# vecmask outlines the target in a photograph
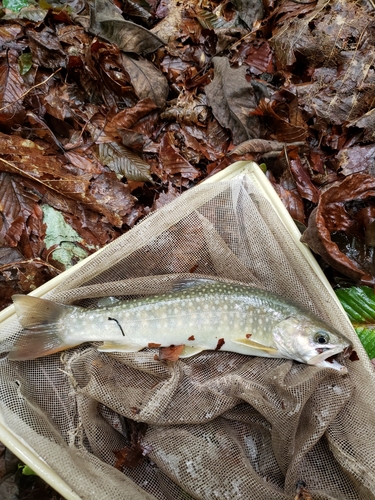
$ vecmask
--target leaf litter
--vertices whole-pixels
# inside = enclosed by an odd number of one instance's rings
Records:
[[[12,294],[30,292],[82,258],[126,232],[144,216],[174,199],[183,192],[237,160],[253,160],[265,165],[266,174],[299,227],[305,231],[303,239],[316,253],[333,286],[375,285],[375,188],[374,163],[375,83],[374,12],[371,4],[340,0],[309,2],[257,0],[171,2],[106,0],[57,2],[8,0],[0,10],[0,284],[1,292],[0,309],[9,305]],[[68,250],[64,238],[50,236],[53,223],[46,213],[56,215],[69,236]],[[132,453],[119,450],[119,467],[125,466]],[[55,258],[64,246],[67,253],[63,259]]]

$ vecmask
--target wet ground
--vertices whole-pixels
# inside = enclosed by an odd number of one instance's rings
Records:
[[[26,475],[22,473],[23,465],[21,461],[8,449],[0,442],[0,500],[65,500],[61,496],[39,477],[35,475]]]

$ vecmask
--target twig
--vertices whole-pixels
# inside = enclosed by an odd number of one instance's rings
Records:
[[[308,1],[292,0],[291,0],[292,2],[303,5],[307,5],[312,4],[317,2],[317,0]]]
[[[60,274],[61,270],[58,269],[54,266],[45,261],[42,260],[38,258],[34,259],[31,259],[19,261],[16,261],[0,266],[0,272],[2,272],[6,270],[11,267],[16,267],[19,265],[24,265],[31,264],[35,262],[38,264],[51,268],[56,271]]]
[[[6,109],[14,104],[18,101],[22,99],[30,92],[34,89],[44,84],[50,79],[57,73],[63,68],[59,68],[42,82],[33,86],[16,99],[5,106],[1,108],[0,107],[0,112]]]

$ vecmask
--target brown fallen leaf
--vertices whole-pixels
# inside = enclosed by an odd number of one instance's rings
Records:
[[[272,131],[274,136],[278,141],[282,141],[287,143],[291,143],[303,141],[307,136],[307,126],[296,109],[296,101],[295,97],[290,92],[279,95],[274,94],[273,99],[263,98],[260,102],[256,112],[265,118],[269,127]]]
[[[303,481],[298,481],[296,485],[296,495],[293,500],[313,500],[313,498],[309,492],[306,487],[306,483]]]
[[[375,196],[375,177],[360,173],[350,175],[342,181],[334,184],[322,193],[317,207],[310,215],[307,228],[302,237],[302,241],[308,244],[312,250],[320,255],[334,268],[351,278],[364,284],[375,284],[375,270],[373,260],[373,247],[366,244],[366,230],[372,231],[372,223],[375,219],[375,208],[373,200]]]
[[[157,357],[159,361],[170,361],[174,362],[177,361],[185,346],[183,345],[170,345],[172,346],[164,347],[159,347],[159,353]]]
[[[91,168],[93,160],[86,157],[90,170],[81,160],[78,168],[61,155],[50,156],[44,148],[29,140],[25,140],[16,135],[8,135],[0,133],[0,170],[20,175],[28,179],[32,179],[53,190],[79,202],[89,205],[90,210],[96,211],[105,216],[110,223],[117,227],[122,227],[123,219],[131,210],[135,203],[135,199],[130,193],[129,188],[119,181],[114,173],[108,172],[96,164]]]
[[[254,91],[252,85],[246,79],[246,67],[232,68],[226,57],[213,57],[214,71],[214,78],[212,82],[205,87],[206,96],[209,104],[215,117],[223,128],[227,128],[231,130],[234,144],[238,144],[252,138],[259,137],[261,130],[261,125],[258,116],[251,116],[251,111],[255,110],[257,104]]]
[[[61,272],[53,266],[44,262],[40,259],[30,259],[28,260],[22,260],[5,264],[0,267],[0,309],[7,307],[11,302],[11,296],[14,294],[25,294],[29,293],[56,276]]]
[[[341,170],[341,173],[346,176],[358,172],[367,173],[371,175],[375,175],[375,164],[374,160],[375,152],[375,144],[364,146],[354,146],[350,148],[340,150],[337,156]]]
[[[240,144],[233,149],[228,153],[229,156],[234,155],[243,155],[247,153],[266,153],[276,151],[282,151],[285,146],[301,146],[305,144],[303,141],[292,143],[287,144],[283,142],[261,139],[251,139]]]
[[[163,40],[149,30],[141,26],[123,18],[119,9],[109,0],[95,0],[93,8],[91,9],[90,30],[93,34],[98,34],[103,38],[109,41],[125,51],[132,52],[137,54],[153,52],[163,45]]]
[[[266,171],[267,176],[292,218],[304,225],[306,221],[304,203],[298,191],[295,183],[290,173],[286,172],[277,182],[274,176],[270,171]]]
[[[186,179],[194,180],[201,175],[200,171],[195,167],[181,155],[177,146],[177,141],[173,130],[169,130],[163,137],[160,146],[160,159],[164,173],[169,176],[173,176],[177,174]]]
[[[317,188],[312,181],[311,176],[305,166],[302,164],[301,159],[297,152],[293,150],[289,152],[289,162],[290,168],[296,182],[297,188],[302,198],[306,199],[310,201],[315,204],[319,202],[319,192]]]
[[[185,93],[181,92],[176,101],[172,106],[162,113],[161,118],[171,121],[175,120],[179,123],[194,124],[202,127],[206,125],[208,114],[207,100],[205,94],[201,94],[197,96],[193,93]]]
[[[11,49],[5,53],[0,54],[0,124],[9,129],[17,124],[23,124],[26,114],[22,98],[27,88],[20,74],[18,66],[18,55],[16,51]]]
[[[147,429],[147,424],[140,422],[136,422],[129,419],[125,419],[126,425],[126,433],[128,438],[129,444],[120,450],[114,452],[116,458],[115,469],[121,470],[125,467],[134,468],[138,466],[144,459],[147,452],[146,448],[142,445],[142,441]],[[135,414],[139,413],[138,408],[132,408],[132,413]]]

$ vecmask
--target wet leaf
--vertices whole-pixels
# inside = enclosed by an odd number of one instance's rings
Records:
[[[206,96],[203,94],[196,96],[190,93],[181,93],[174,104],[161,115],[161,118],[168,120],[175,120],[180,123],[195,124],[199,126],[203,126],[206,124],[208,117],[208,110]]]
[[[375,294],[373,288],[363,286],[361,287],[342,288],[335,290],[336,294],[349,317],[359,337],[362,344],[371,360],[375,358]]]
[[[169,203],[179,196],[181,194],[180,191],[173,186],[171,182],[170,184],[169,182],[167,190],[165,192],[161,192],[158,197],[155,201],[153,206],[153,210],[156,210]]]
[[[20,74],[23,75],[25,74],[31,69],[32,65],[32,54],[30,53],[24,53],[20,55],[19,60]]]
[[[322,256],[331,266],[354,280],[367,284],[375,282],[375,276],[374,257],[375,247],[366,245],[366,231],[375,219],[375,208],[374,204],[375,190],[375,177],[358,173],[349,176],[341,182],[336,183],[322,193],[317,207],[310,216],[307,229],[302,236],[302,240],[309,245],[312,250]]]
[[[133,468],[139,466],[147,453],[147,449],[143,446],[142,441],[147,429],[147,424],[140,422],[136,422],[129,419],[125,419],[126,425],[126,433],[128,438],[129,444],[120,450],[114,452],[116,459],[115,469],[121,470],[125,467]],[[135,415],[140,411],[136,408],[132,408]]]
[[[283,142],[269,140],[259,139],[251,139],[240,144],[232,150],[230,151],[229,155],[243,155],[250,152],[257,153],[265,153],[273,151],[281,151],[285,148],[285,143]],[[304,144],[302,143],[298,143],[297,145]]]
[[[57,69],[57,68],[66,66],[67,59],[67,55],[57,37],[52,29],[47,27],[39,32],[31,29],[27,30],[28,39],[32,55],[33,62],[38,65],[47,68]]]
[[[281,96],[273,96],[272,100],[268,99],[269,98],[262,99],[259,105],[260,114],[266,118],[267,123],[273,132],[276,139],[290,143],[303,141],[307,135],[307,127],[305,123],[302,119],[298,111],[296,113],[295,104],[295,96],[292,96],[288,93],[287,97]]]
[[[115,172],[125,177],[129,180],[139,181],[154,182],[150,174],[150,165],[129,149],[115,142],[110,143],[103,143],[99,145],[99,157],[102,163],[110,168]]]
[[[34,207],[38,200],[38,197],[24,189],[20,177],[11,175],[8,173],[0,172],[0,205],[1,209],[0,230],[0,234],[1,240],[11,247],[16,247],[20,240],[22,234],[26,227],[26,222],[33,212]]]
[[[31,5],[29,4],[17,12],[13,14],[8,14],[5,18],[12,19],[26,19],[37,23],[42,22],[45,18],[47,14],[47,10],[44,9],[37,5]]]
[[[267,176],[280,198],[283,202],[292,218],[304,225],[306,221],[305,214],[305,210],[302,198],[298,191],[295,183],[291,176],[288,172],[284,173],[277,183],[276,180],[272,173],[267,169]]]
[[[25,111],[22,98],[26,90],[26,86],[19,72],[18,59],[17,52],[13,50],[9,50],[6,55],[0,53],[0,123],[9,128],[19,123],[22,124],[25,118]]]
[[[163,45],[163,40],[142,26],[124,19],[121,15],[119,10],[115,7],[113,3],[108,0],[95,0],[95,5],[91,10],[90,29],[94,34],[99,35],[103,38],[113,43],[126,52],[133,52],[137,54],[148,53],[153,52]]]
[[[196,18],[202,26],[204,28],[213,30],[223,28],[228,28],[234,25],[234,20],[228,22],[226,19],[217,13],[212,12],[208,10],[203,9],[199,8],[195,8],[195,12]]]
[[[231,68],[227,57],[213,57],[214,71],[214,78],[212,82],[205,87],[208,103],[211,107],[215,117],[222,126],[231,130],[234,144],[238,144],[248,139],[258,137],[260,133],[260,128],[259,117],[249,115],[256,107],[256,103],[253,88],[246,80],[246,68],[242,67],[236,68]]]
[[[20,468],[22,474],[28,476],[37,476],[37,475],[28,465],[24,465],[20,464],[19,466],[19,470]]]
[[[26,294],[29,293],[59,274],[60,271],[53,266],[39,259],[29,259],[27,260],[19,261],[0,266],[0,309],[8,306],[11,301],[11,296],[16,293]]]
[[[114,173],[97,170],[97,165],[92,165],[95,175],[89,170],[85,176],[85,171],[93,164],[86,157],[86,166],[81,161],[80,166],[84,166],[83,170],[75,167],[62,156],[48,156],[45,150],[32,141],[28,141],[14,135],[10,136],[0,133],[0,168],[9,172],[16,173],[27,178],[35,180],[45,186],[72,199],[89,205],[91,210],[97,211],[105,216],[110,223],[120,228],[123,223],[123,219],[130,211],[135,202],[134,198],[130,193],[128,188],[117,179]],[[6,155],[9,160],[5,160],[1,155]]]
[[[306,167],[302,164],[301,159],[297,153],[293,151],[289,152],[290,162],[290,168],[293,174],[294,178],[296,182],[297,188],[302,198],[304,198],[310,201],[315,204],[318,203],[319,197],[319,192],[316,186],[312,182],[311,177]]]
[[[169,90],[168,82],[163,74],[149,61],[147,59],[132,57],[130,55],[122,54],[122,62],[125,69],[129,75],[132,84],[139,99],[143,100],[150,99],[160,108],[164,109]]]
[[[173,131],[170,131],[164,135],[160,148],[160,158],[165,174],[172,175],[179,174],[181,177],[192,180],[196,179],[200,174],[199,170],[195,167],[179,153],[179,150],[176,145],[176,140]]]
[[[30,0],[3,0],[3,6],[6,8],[17,12],[28,5],[29,1]]]
[[[263,2],[259,0],[233,0],[233,3],[235,6],[240,18],[246,23],[247,27],[251,29],[255,21],[262,19],[263,15]]]
[[[341,173],[346,176],[358,172],[363,172],[371,175],[375,175],[375,145],[372,144],[368,146],[354,146],[347,149],[343,149],[336,155],[341,169]]]

